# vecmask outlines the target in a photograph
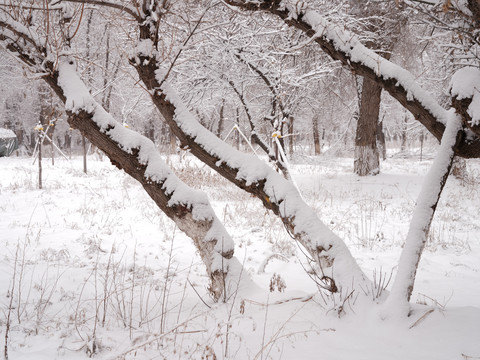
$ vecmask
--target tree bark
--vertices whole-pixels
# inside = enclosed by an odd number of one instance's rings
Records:
[[[207,199],[197,191],[190,188],[174,175],[162,161],[153,144],[150,140],[125,128],[117,122],[89,95],[89,91],[75,73],[73,60],[61,57],[59,63],[55,64],[45,59],[43,51],[33,54],[30,49],[24,49],[18,44],[8,46],[8,50],[13,51],[20,60],[33,67],[38,67],[40,73],[49,72],[43,79],[65,105],[68,99],[70,105],[86,103],[89,111],[82,108],[67,109],[68,121],[71,127],[77,129],[96,146],[106,154],[114,165],[123,170],[139,182],[161,210],[176,223],[176,225],[192,239],[206,267],[211,283],[209,289],[214,299],[219,300],[223,293],[226,299],[227,285],[232,281],[239,281],[239,279],[228,277],[229,269],[234,268],[237,272],[241,266],[233,256],[234,248],[233,241],[215,214]],[[132,142],[136,135],[137,147],[127,149],[115,139],[115,133],[121,133],[120,138],[129,137]],[[68,73],[63,79],[64,84],[73,81],[74,85],[68,84],[67,88],[71,94],[66,94],[60,80],[61,71]],[[95,119],[96,114],[101,120],[109,122],[107,128],[100,128]],[[145,153],[149,154],[147,162],[145,159]],[[5,39],[0,32],[0,41]],[[149,164],[154,168],[150,171]],[[155,176],[149,174],[154,171]],[[33,43],[32,39],[26,38]]]
[[[379,151],[382,155],[382,160],[384,160],[385,161],[387,157],[386,152],[386,141],[385,134],[383,130],[383,120],[377,123],[377,147],[378,147],[380,151]]]
[[[293,184],[263,163],[254,165],[263,169],[260,173],[255,174],[255,181],[250,181],[249,171],[258,167],[250,167],[256,159],[236,151],[202,126],[184,106],[165,80],[160,83],[156,76],[160,71],[159,66],[155,59],[139,54],[129,62],[136,68],[140,78],[150,93],[153,102],[181,143],[182,148],[189,149],[190,153],[206,164],[235,185],[260,199],[265,207],[271,210],[280,217],[290,235],[303,246],[318,265],[319,282],[323,284],[324,288],[332,292],[343,291],[353,288],[357,290],[369,285],[369,281],[354,259],[343,241],[321,222],[313,210],[305,203]],[[224,160],[221,155],[223,151],[228,151],[230,155],[237,159],[233,164]],[[309,226],[305,227],[305,219],[309,219]],[[148,29],[139,33],[148,35]]]
[[[223,134],[224,124],[224,113],[225,103],[223,100],[220,109],[219,114],[219,118],[217,130],[217,137],[221,138],[222,132]]]
[[[361,176],[374,175],[378,174],[380,169],[378,148],[377,147],[377,128],[382,88],[374,81],[364,77],[362,83],[362,87],[360,99],[359,119],[358,119],[355,139],[354,170],[355,174]]]
[[[314,115],[312,119],[313,143],[314,141],[314,154],[317,156],[321,154],[320,136],[319,132],[318,123],[318,119],[317,115]]]
[[[140,182],[145,190],[163,212],[176,223],[178,227],[192,239],[206,267],[211,281],[210,290],[215,300],[218,300],[226,289],[224,288],[228,270],[229,259],[234,255],[231,240],[225,231],[216,231],[220,233],[220,237],[212,236],[215,227],[220,226],[218,219],[206,219],[194,214],[197,208],[199,204],[171,204],[170,200],[176,195],[168,190],[171,175],[163,179],[154,181],[145,174],[147,167],[139,158],[140,147],[133,149],[131,154],[127,151],[123,150],[121,145],[106,134],[113,129],[103,132],[93,120],[92,114],[82,111],[77,114],[68,111],[68,121],[71,126],[77,129],[108,156],[112,163]],[[222,262],[219,266],[216,254],[218,252]],[[207,204],[200,204],[201,208]]]

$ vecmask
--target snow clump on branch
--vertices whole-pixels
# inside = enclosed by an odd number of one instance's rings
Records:
[[[464,67],[456,72],[452,77],[449,87],[452,96],[457,98],[459,100],[468,99],[472,100],[467,109],[467,113],[471,118],[471,125],[473,126],[480,125],[480,69],[473,67]]]

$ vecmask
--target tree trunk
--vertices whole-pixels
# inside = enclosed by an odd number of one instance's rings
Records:
[[[387,156],[386,147],[386,141],[385,134],[383,130],[383,120],[379,122],[378,121],[377,130],[377,139],[378,147],[382,155],[382,160],[386,161]]]
[[[229,289],[225,286],[234,287],[230,282],[239,282],[238,272],[235,277],[228,277],[230,269],[237,271],[241,268],[240,262],[233,258],[234,247],[233,241],[216,216],[205,195],[198,191],[190,188],[174,175],[162,160],[153,143],[146,138],[124,128],[122,124],[115,121],[92,97],[88,98],[89,93],[85,86],[75,72],[73,62],[66,60],[59,65],[59,72],[52,72],[53,76],[44,78],[64,103],[71,104],[86,103],[91,112],[87,112],[82,107],[67,111],[69,125],[81,131],[82,135],[106,154],[114,165],[123,170],[139,182],[161,210],[176,223],[176,225],[192,239],[206,267],[210,278],[211,284],[209,289],[214,299],[218,300]],[[61,84],[75,82],[75,90],[68,92],[72,87],[63,88]],[[128,146],[117,141],[116,136],[129,139]],[[53,68],[53,64],[49,62],[46,66]]]
[[[290,157],[293,157],[294,153],[295,136],[294,133],[294,118],[293,116],[289,116],[288,122],[289,126],[289,153]]]
[[[281,1],[269,1],[257,2],[233,0],[224,0],[230,5],[252,11],[266,11],[282,19],[287,24],[300,30],[310,37],[319,45],[321,49],[333,59],[339,61],[357,75],[373,80],[401,104],[406,110],[410,111],[417,121],[423,124],[432,135],[440,140],[445,129],[444,121],[448,116],[448,112],[433,100],[432,96],[418,85],[413,75],[406,70],[390,62],[361,45],[358,39],[339,25],[332,24],[327,21],[317,12],[308,7],[300,11],[291,9],[295,7],[286,7]],[[480,157],[480,135],[471,140],[458,143],[455,149],[455,154],[467,158],[475,158]],[[479,0],[469,0],[472,5]],[[317,36],[321,30],[322,36]],[[358,56],[361,52],[364,56]]]
[[[222,132],[223,134],[224,122],[224,111],[225,103],[223,100],[219,113],[219,118],[217,132],[217,137],[221,138]]]
[[[170,152],[171,154],[175,154],[177,145],[176,141],[177,139],[175,135],[171,129],[169,129],[169,136]]]
[[[407,146],[407,137],[408,123],[408,119],[406,115],[405,114],[404,120],[402,124],[401,139],[401,147],[400,149],[402,152],[406,150]]]
[[[159,65],[154,58],[150,58],[143,54],[136,54],[139,61],[131,60],[146,88],[150,90],[155,89],[151,94],[152,100],[184,148],[188,148],[190,153],[209,166],[237,186],[260,199],[266,208],[271,210],[280,217],[292,237],[302,244],[318,265],[318,282],[331,292],[344,291],[369,287],[370,282],[358,265],[343,241],[322,223],[314,211],[305,203],[292,182],[285,179],[260,160],[249,155],[238,152],[199,124],[167,82],[158,80],[156,76]],[[226,149],[233,161],[225,161],[223,155]],[[141,26],[140,34],[148,34],[150,30]],[[305,225],[308,218],[308,226]]]
[[[453,163],[454,156],[454,149],[458,143],[463,140],[461,134],[461,118],[454,114],[447,124],[442,141],[434,162],[425,179],[420,193],[417,200],[417,204],[414,211],[405,243],[400,257],[397,274],[394,281],[391,292],[385,304],[387,311],[393,313],[402,315],[407,314],[409,308],[408,303],[412,294],[417,270],[420,259],[425,246],[433,217]]]
[[[314,143],[314,153],[315,155],[319,155],[321,154],[321,150],[320,137],[318,126],[318,118],[315,114],[312,120],[313,139]]]
[[[238,129],[235,132],[234,130],[234,135],[235,139],[236,149],[239,150],[240,148],[240,137],[241,139],[240,132],[240,110],[237,106],[236,111],[236,125]]]
[[[357,124],[355,143],[354,166],[354,172],[360,176],[375,175],[379,173],[380,166],[379,163],[379,155],[377,145],[377,128],[381,94],[381,87],[374,81],[364,77],[362,84],[361,89],[359,117]]]

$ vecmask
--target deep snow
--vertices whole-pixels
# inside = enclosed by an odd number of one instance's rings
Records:
[[[207,276],[193,245],[155,206],[137,183],[105,161],[89,158],[89,175],[82,174],[81,158],[71,160],[56,159],[55,167],[44,159],[44,190],[36,190],[36,167],[29,158],[0,158],[0,242],[4,250],[0,262],[0,320],[2,345],[11,301],[11,324],[8,346],[10,359],[86,359],[95,341],[97,348],[96,358],[173,359],[226,359],[479,359],[480,354],[480,224],[477,219],[480,202],[480,162],[473,160],[468,161],[468,175],[463,182],[453,178],[449,179],[432,226],[431,235],[419,267],[413,296],[414,312],[404,320],[382,319],[378,307],[352,299],[345,301],[344,311],[338,315],[343,299],[322,298],[300,264],[308,268],[304,255],[288,236],[278,219],[266,212],[258,201],[239,190],[187,155],[165,159],[186,183],[207,192],[217,214],[235,241],[236,255],[259,288],[241,289],[225,304],[213,304],[207,293]],[[343,238],[367,275],[389,277],[398,260],[418,193],[431,161],[418,162],[418,158],[390,156],[378,176],[361,178],[351,174],[353,160],[321,158],[292,164],[293,173],[306,201],[315,208],[321,219]],[[273,274],[279,274],[286,287],[285,292],[268,292]],[[262,272],[265,261],[271,254],[281,254],[270,259]],[[104,325],[103,318],[105,297],[107,305]]]

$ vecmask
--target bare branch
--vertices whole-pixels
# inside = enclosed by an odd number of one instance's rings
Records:
[[[141,16],[134,10],[128,6],[127,6],[112,2],[100,0],[59,0],[53,4],[57,4],[61,2],[65,2],[85,4],[93,5],[101,7],[106,7],[116,9],[126,13],[130,15],[137,21],[141,21]]]

